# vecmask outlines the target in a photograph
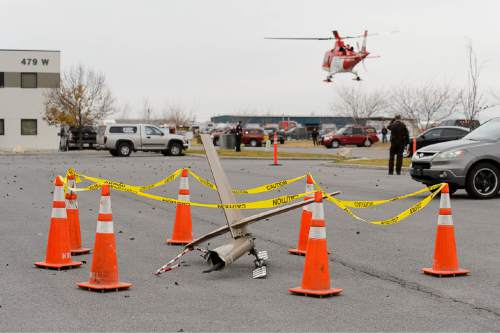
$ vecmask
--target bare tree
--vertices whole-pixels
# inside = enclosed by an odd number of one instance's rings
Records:
[[[333,109],[340,114],[352,117],[357,124],[361,119],[371,117],[384,110],[387,106],[386,94],[382,91],[378,90],[367,93],[362,90],[355,87],[350,88],[340,87],[337,91],[338,101],[334,102]]]
[[[465,117],[469,121],[477,119],[481,111],[482,111],[492,106],[486,104],[486,99],[479,87],[479,81],[482,67],[478,62],[478,60],[473,48],[472,42],[469,42],[467,46],[467,62],[468,60],[467,69],[467,84],[465,89],[461,92],[460,99],[462,110]]]
[[[150,122],[153,117],[153,110],[154,110],[148,98],[144,98],[143,100],[142,115],[143,119],[144,119],[148,122]]]
[[[189,126],[193,122],[195,121],[196,117],[192,109],[190,110],[179,104],[167,103],[163,109],[162,116],[161,120],[166,123],[174,125],[177,127],[185,126]]]
[[[63,73],[60,83],[60,87],[51,89],[45,91],[45,101],[46,107],[44,118],[50,125],[68,125],[78,127],[80,147],[82,143],[82,126],[95,124],[99,120],[103,119],[114,111],[114,99],[106,83],[105,76],[90,69],[85,68],[82,64],[70,69]]]
[[[414,120],[418,130],[427,130],[434,122],[442,120],[455,112],[459,104],[459,93],[449,85],[441,85],[429,83],[424,85],[415,87],[407,86],[402,86],[394,90],[391,95],[391,109],[396,113],[400,113],[406,118]]]

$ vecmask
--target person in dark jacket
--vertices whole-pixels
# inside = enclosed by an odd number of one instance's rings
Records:
[[[235,147],[237,152],[240,152],[241,150],[241,144],[243,131],[242,130],[241,121],[238,121],[238,123],[235,129]]]
[[[312,135],[313,145],[315,146],[319,145],[318,140],[319,133],[317,129],[318,128],[314,128],[311,134]]]
[[[386,143],[387,141],[387,137],[388,131],[385,125],[384,125],[381,131],[382,137],[382,143]]]
[[[406,147],[409,143],[409,133],[407,128],[405,124],[401,121],[401,115],[396,115],[387,128],[391,131],[391,139],[390,154],[388,170],[389,175],[394,175],[394,157],[396,154],[396,172],[399,176],[401,173],[402,164],[403,158],[403,153]]]

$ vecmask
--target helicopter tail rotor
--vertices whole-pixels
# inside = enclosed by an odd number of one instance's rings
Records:
[[[362,46],[361,51],[362,53],[366,53],[366,42],[368,34],[368,32],[366,29],[364,32]]]

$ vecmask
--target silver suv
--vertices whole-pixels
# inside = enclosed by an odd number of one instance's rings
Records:
[[[472,198],[487,199],[495,197],[500,189],[500,118],[494,118],[477,128],[461,139],[427,146],[420,149],[412,156],[412,166],[409,173],[413,179],[427,185],[431,185],[442,182],[449,183],[451,193],[463,187]]]
[[[188,141],[184,136],[165,133],[157,126],[146,124],[111,124],[99,127],[97,135],[97,145],[99,149],[105,149],[109,150],[110,154],[114,156],[129,156],[132,151],[154,151],[163,153],[165,155],[180,156],[188,147]]]

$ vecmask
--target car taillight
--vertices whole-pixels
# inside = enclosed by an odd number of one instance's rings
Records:
[[[107,141],[107,137],[105,136],[104,136],[104,143],[105,145]]]

